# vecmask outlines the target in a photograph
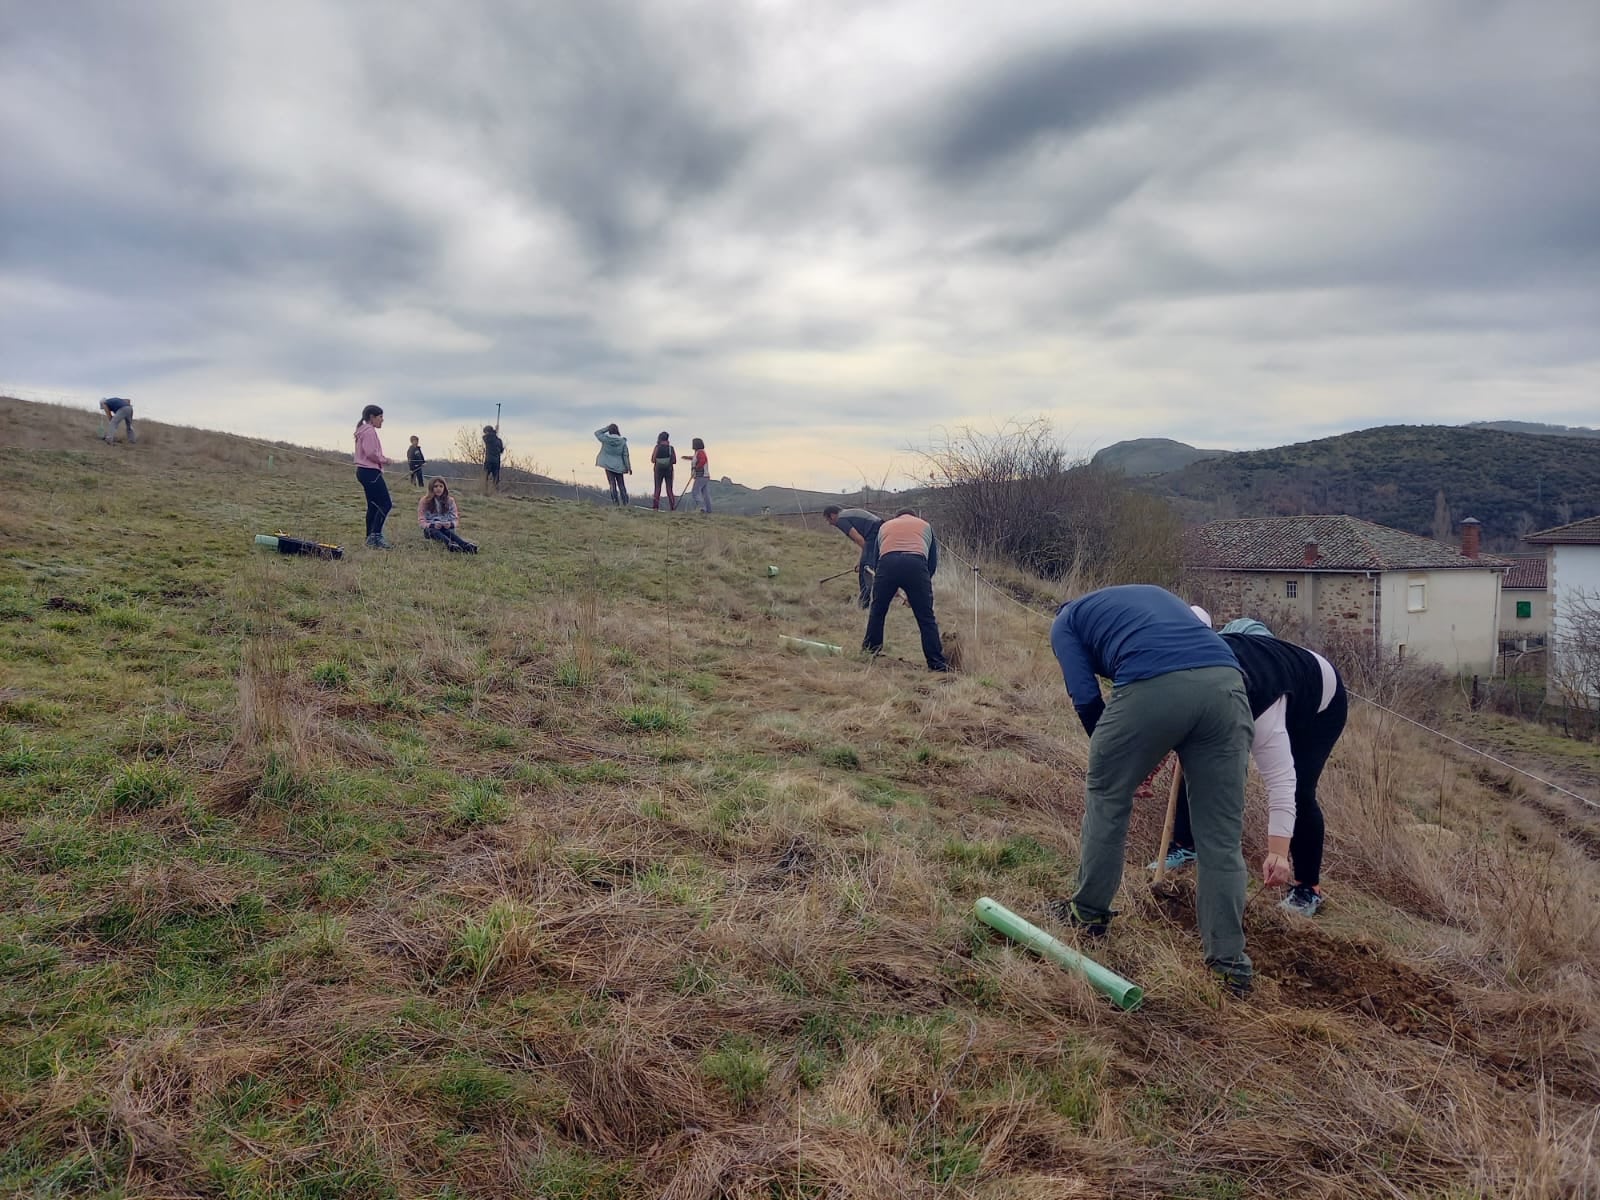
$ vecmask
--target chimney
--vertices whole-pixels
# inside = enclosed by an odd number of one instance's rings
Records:
[[[1481,522],[1474,518],[1468,517],[1461,522],[1460,541],[1460,550],[1463,556],[1473,559],[1478,559],[1480,551]]]
[[[1308,538],[1304,543],[1303,564],[1308,567],[1315,566],[1321,557],[1317,542]]]

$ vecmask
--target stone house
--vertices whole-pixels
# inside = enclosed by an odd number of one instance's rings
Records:
[[[1500,579],[1507,562],[1479,554],[1480,522],[1463,521],[1461,549],[1344,514],[1213,521],[1191,530],[1186,547],[1186,567],[1198,593],[1219,623],[1238,616],[1256,616],[1283,636],[1321,646],[1376,645],[1400,657],[1432,662],[1458,674],[1493,674],[1498,654]]]
[[[1527,543],[1548,546],[1548,582],[1550,598],[1550,628],[1548,640],[1549,691],[1569,704],[1590,703],[1600,698],[1600,517],[1593,517],[1526,536]]]
[[[1550,625],[1550,596],[1547,579],[1547,554],[1508,556],[1509,568],[1501,579],[1500,626],[1501,639],[1514,642],[1541,641],[1547,637]]]

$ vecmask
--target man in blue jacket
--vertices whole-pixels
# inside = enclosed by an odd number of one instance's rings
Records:
[[[1201,937],[1208,967],[1237,994],[1249,990],[1254,970],[1245,951],[1242,922],[1247,874],[1241,848],[1245,782],[1254,727],[1243,679],[1234,653],[1180,598],[1154,585],[1125,585],[1094,591],[1062,607],[1052,627],[1051,640],[1069,695],[1091,739],[1077,891],[1070,900],[1052,902],[1051,914],[1094,935],[1103,934],[1114,913],[1110,907],[1121,880],[1127,829],[1135,790],[1169,751],[1176,750],[1187,780],[1198,870],[1197,903]],[[1110,703],[1102,700],[1098,676],[1114,683]]]

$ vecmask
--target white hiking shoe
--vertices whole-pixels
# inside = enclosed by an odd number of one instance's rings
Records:
[[[1297,884],[1292,887],[1289,893],[1279,904],[1280,909],[1305,917],[1313,917],[1325,901],[1318,887]]]

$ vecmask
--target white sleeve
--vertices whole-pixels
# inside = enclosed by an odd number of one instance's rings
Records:
[[[1296,812],[1295,802],[1296,774],[1286,726],[1287,697],[1281,697],[1256,718],[1252,753],[1268,790],[1269,836],[1292,837],[1294,829]]]

